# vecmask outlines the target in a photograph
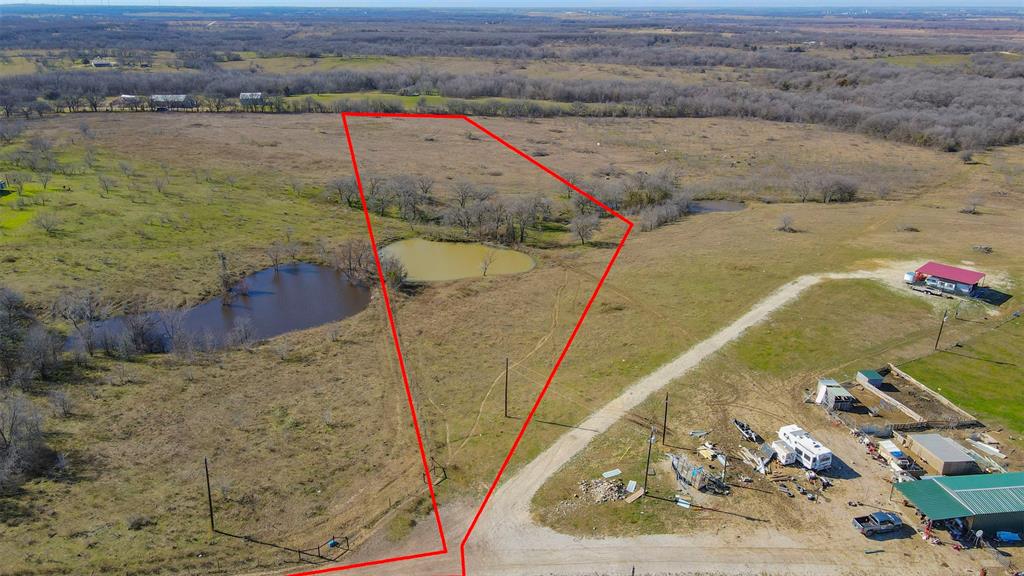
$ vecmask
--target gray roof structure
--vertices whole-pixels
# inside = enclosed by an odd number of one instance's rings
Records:
[[[926,434],[917,434],[909,435],[914,444],[920,446],[944,462],[973,462],[973,458],[966,452],[966,450],[955,441],[939,434],[930,433]]]

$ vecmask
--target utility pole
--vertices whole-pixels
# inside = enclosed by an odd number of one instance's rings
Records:
[[[504,396],[504,416],[509,419],[508,406],[508,388],[509,366],[509,358],[506,357],[505,377]]]
[[[208,459],[204,456],[204,464],[205,476],[208,498],[208,505],[210,525],[211,531],[215,531],[213,507],[212,502],[212,494],[209,475],[208,464]]]
[[[664,405],[663,427],[662,440],[662,444],[666,446],[667,425],[667,421],[669,402],[669,397],[668,393],[666,393]]]
[[[644,493],[647,494],[648,483],[648,479],[650,474],[649,470],[652,450],[654,444],[656,440],[656,436],[654,427],[652,427],[650,436],[648,442],[649,446],[647,456],[647,461],[645,469],[644,484]]]
[[[938,350],[939,346],[939,343],[944,326],[948,318],[948,308],[944,313],[940,326],[936,339],[934,347],[934,350]]]

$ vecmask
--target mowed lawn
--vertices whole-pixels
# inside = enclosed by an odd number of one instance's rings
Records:
[[[900,367],[917,379],[990,425],[1001,424],[1018,433],[1024,433],[1024,319],[1018,317],[974,338],[960,342],[962,346],[946,349]]]

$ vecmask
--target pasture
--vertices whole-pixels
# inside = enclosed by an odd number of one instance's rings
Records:
[[[15,568],[29,573],[59,570],[60,557],[82,553],[95,570],[153,567],[221,573],[274,563],[276,556],[207,533],[198,471],[202,456],[210,455],[224,524],[295,545],[310,545],[311,533],[341,532],[370,546],[402,539],[426,517],[415,451],[409,452],[408,414],[379,298],[367,311],[341,322],[192,362],[150,356],[126,363],[98,359],[80,383],[67,387],[77,406],[71,418],[53,420],[53,449],[69,454],[76,476],[70,484],[47,479],[27,483],[17,522],[0,552],[33,551]],[[745,312],[752,303],[801,273],[872,268],[887,260],[968,260],[1020,283],[1024,265],[1019,259],[1020,182],[1011,177],[1019,149],[997,149],[968,166],[948,154],[800,125],[733,119],[630,120],[556,119],[523,121],[483,118],[478,121],[558,171],[596,182],[608,172],[680,167],[680,181],[705,196],[747,200],[743,211],[695,216],[630,238],[511,465],[516,468],[637,379]],[[194,302],[217,289],[216,250],[223,250],[240,270],[269,266],[265,246],[289,233],[301,243],[303,258],[315,258],[318,238],[333,243],[364,235],[361,212],[319,199],[325,181],[351,174],[337,116],[129,114],[63,117],[33,124],[33,129],[60,143],[63,162],[79,164],[87,146],[95,148],[94,168],[52,179],[48,195],[28,184],[24,209],[0,208],[2,258],[0,274],[40,307],[69,286],[97,287],[115,301],[144,290],[154,303]],[[448,471],[438,490],[443,514],[476,501],[487,485],[580,312],[623,229],[609,221],[591,244],[582,247],[565,232],[530,233],[525,248],[538,263],[529,273],[428,285],[393,302],[429,455]],[[777,392],[800,386],[810,372],[834,371],[917,346],[913,331],[932,327],[933,308],[873,285],[855,290],[831,286],[760,332],[763,343],[794,342],[798,320],[823,337],[836,322],[854,329],[774,354],[736,348],[728,356],[762,374]],[[468,125],[355,119],[351,129],[364,175],[434,175],[442,199],[459,178],[493,186],[499,194],[535,194],[564,199],[564,188],[495,144],[467,137]],[[863,198],[845,205],[795,201],[779,163],[794,171],[824,167],[863,179]],[[382,218],[373,221],[381,240],[439,233],[437,227]],[[55,210],[66,225],[54,236],[31,224],[32,214]],[[869,318],[899,326],[872,332],[841,314],[859,309]],[[65,543],[41,566],[39,545],[55,529]],[[985,196],[983,215],[959,214],[965,193]],[[510,363],[510,418],[504,418],[501,391],[506,357]],[[660,520],[644,530],[684,529],[686,516]],[[776,232],[782,214],[791,215],[799,233]],[[156,523],[133,531],[128,515],[147,516]],[[117,178],[119,186],[101,195],[99,175]],[[995,249],[982,256],[971,249],[979,236]],[[874,189],[885,177],[893,189],[882,200]],[[751,372],[730,375],[740,392]],[[573,526],[545,517],[561,529],[584,530],[586,521]],[[367,484],[380,495],[360,499],[358,490]],[[77,128],[84,119],[94,135],[86,141]],[[131,162],[135,176],[122,174],[121,161]],[[160,193],[153,179],[162,177],[171,183]],[[333,471],[327,481],[312,466]],[[562,498],[569,479],[551,494]],[[896,156],[909,168],[892,168]],[[911,222],[920,232],[900,231]]]

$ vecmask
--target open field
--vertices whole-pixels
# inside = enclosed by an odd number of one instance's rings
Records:
[[[464,550],[470,573],[491,576],[628,574],[953,575],[995,567],[991,555],[930,546],[909,528],[901,538],[866,540],[848,526],[851,515],[892,508],[917,530],[913,512],[890,498],[889,474],[838,419],[803,400],[820,376],[849,380],[858,370],[895,364],[985,421],[1018,470],[1024,458],[1024,322],[1013,314],[1024,308],[1024,12],[1010,8],[823,10],[461,10],[11,5],[0,23],[0,363],[0,575],[271,574],[315,568],[296,553],[336,538],[351,546],[342,564],[437,550],[442,522],[448,555],[352,572],[356,576],[457,574],[463,537],[627,227],[462,119],[347,117],[378,248],[408,238],[437,241],[437,252],[466,248],[469,278],[413,283],[388,250],[380,262],[389,300],[378,281],[339,111],[463,113],[636,223]],[[305,278],[278,263],[316,263],[359,282],[359,313],[258,341],[254,326],[233,322],[219,349],[211,333],[183,339],[184,309],[203,303],[216,321],[239,316]],[[834,484],[815,501],[788,497],[737,458],[741,440],[730,419],[740,418],[769,440],[782,424],[799,423],[835,452]],[[975,269],[1010,300],[998,306],[928,296],[908,289],[902,276],[928,259]],[[729,454],[729,497],[692,493],[690,510],[674,505],[678,487],[664,456],[670,450],[698,459],[696,429]],[[579,486],[616,467],[660,498],[598,503]],[[269,305],[279,320],[303,320],[340,291],[337,282],[293,306]],[[525,252],[535,265],[516,275],[489,268],[497,247]],[[909,386],[894,393],[930,419],[956,413]],[[847,416],[855,425],[906,422],[887,405]],[[660,433],[665,393],[670,401],[664,440],[653,445],[652,477],[645,472],[649,433]],[[85,327],[108,316],[113,337],[91,348]],[[210,530],[203,460],[209,461],[211,502],[222,535]],[[725,200],[731,211],[697,213],[694,201]],[[791,486],[810,484],[800,469],[781,469]],[[408,402],[413,402],[425,453],[419,451]],[[948,313],[938,352],[933,350],[940,320]],[[238,280],[264,268],[263,283]]]
[[[361,103],[379,103],[391,105],[408,112],[415,112],[421,108],[428,110],[448,106],[454,99],[432,94],[428,94],[416,96],[407,96],[385,93],[377,91],[368,91],[364,92],[334,93],[319,94],[311,96],[306,95],[289,97],[286,100],[294,104],[303,102],[307,97],[318,103],[328,105],[341,101],[353,101]],[[563,110],[568,110],[572,104],[543,100],[527,100],[507,98],[478,98],[475,102],[504,104],[517,103],[527,103],[541,105]]]
[[[1024,382],[1020,374],[1024,363],[1024,322],[1017,318],[975,337],[957,341],[959,345],[900,366],[917,379],[990,425],[1002,425],[1018,435],[1024,434]],[[1019,308],[1021,303],[1017,302],[1012,305]]]
[[[127,381],[117,364],[99,360],[83,383],[68,387],[78,403],[73,417],[53,420],[53,445],[69,454],[77,476],[70,485],[49,480],[29,482],[17,506],[48,514],[22,515],[0,554],[17,556],[25,573],[58,573],[58,562],[32,567],[54,529],[62,551],[85,554],[94,570],[161,565],[169,572],[229,573],[242,566],[273,566],[278,557],[206,533],[198,465],[209,453],[225,520],[259,536],[307,545],[334,528],[386,550],[410,533],[412,520],[428,531],[415,452],[404,452],[407,417],[378,299],[366,312],[333,326],[282,337],[256,349],[219,354],[194,366],[150,357],[127,365]],[[513,462],[514,471],[632,382],[745,312],[751,303],[802,273],[870,268],[880,260],[971,260],[1016,290],[1024,274],[1019,248],[1022,192],[1014,171],[1021,161],[1019,148],[997,149],[969,166],[946,154],[808,126],[728,119],[656,120],[563,120],[480,119],[483,124],[558,171],[597,181],[609,165],[628,172],[679,165],[683,182],[707,196],[747,198],[744,211],[696,216],[630,239]],[[334,242],[363,234],[360,212],[320,201],[324,181],[350,174],[337,116],[135,114],[64,117],[30,125],[60,143],[62,162],[79,163],[88,144],[99,161],[83,174],[53,177],[47,202],[13,210],[14,193],[0,200],[1,246],[15,261],[0,260],[0,274],[41,308],[67,286],[98,286],[115,299],[143,289],[159,302],[193,302],[216,291],[215,250],[224,250],[241,270],[269,265],[263,249],[290,229],[312,259],[318,237]],[[548,371],[610,253],[606,243],[579,247],[567,233],[532,233],[526,247],[539,263],[529,274],[431,285],[394,303],[429,454],[447,467],[448,480],[438,486],[443,518],[478,499],[521,421],[502,417],[500,386],[506,356],[512,364],[511,414],[520,418]],[[750,368],[784,404],[812,373],[842,373],[914,345],[917,329],[928,335],[938,312],[926,301],[855,283],[849,288],[827,286],[796,313],[807,329],[785,316],[765,328],[757,347],[789,343],[778,355],[738,346],[728,356]],[[493,186],[500,194],[537,193],[558,198],[563,188],[492,142],[467,138],[468,124],[354,119],[351,124],[363,174],[436,176],[441,198],[458,178]],[[864,180],[864,201],[830,205],[794,202],[786,174],[820,166]],[[374,220],[380,239],[432,232],[432,226],[406,224],[387,217]],[[832,298],[871,321],[893,322],[891,330],[869,330],[854,317],[842,322],[829,312]],[[30,223],[36,213],[57,211],[67,225],[54,237]],[[673,511],[641,532],[697,527]],[[350,500],[372,470],[377,484],[389,486],[379,497]],[[957,212],[970,193],[985,196],[981,216]],[[781,214],[791,214],[800,234],[774,232]],[[142,531],[128,530],[128,516],[138,514],[157,521]],[[716,380],[708,373],[700,386],[714,410]],[[115,176],[120,185],[103,198],[98,175]],[[597,239],[610,243],[622,232],[608,224]],[[988,326],[963,324],[950,333],[967,336]],[[728,371],[739,393],[752,377]],[[893,190],[879,201],[872,188],[885,180]],[[153,181],[166,170],[171,185],[161,194]],[[980,237],[995,249],[988,255],[971,250]],[[329,482],[310,470],[314,464],[334,471]],[[139,175],[124,176],[118,162],[130,161]],[[94,136],[86,142],[77,129],[83,118]],[[852,328],[828,341],[834,322]],[[48,196],[32,181],[24,197]],[[114,490],[131,496],[112,504]],[[894,156],[911,168],[892,168]],[[921,232],[897,231],[908,223]]]

